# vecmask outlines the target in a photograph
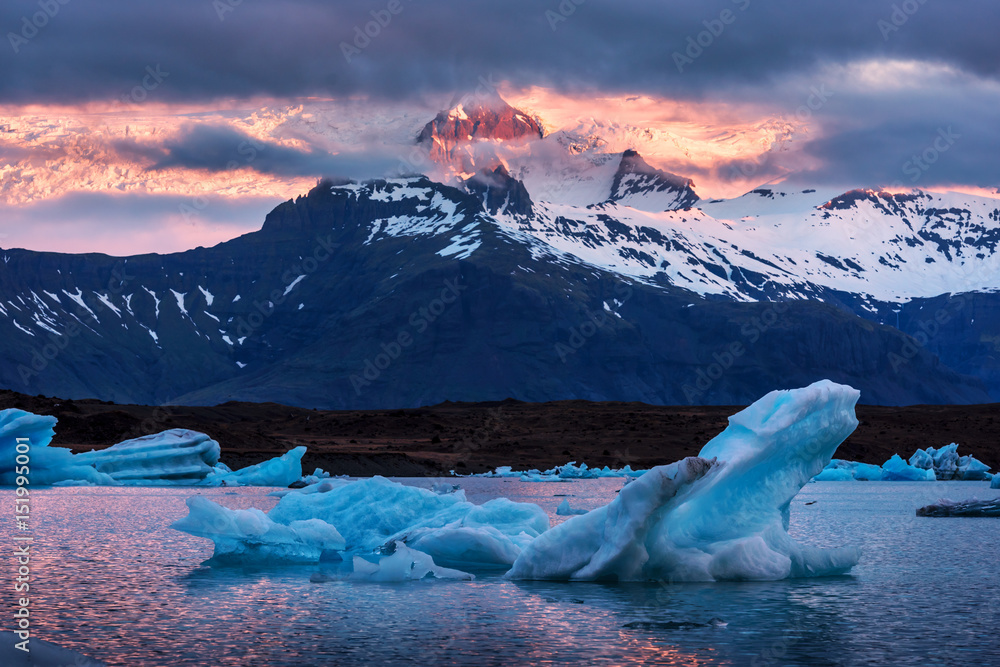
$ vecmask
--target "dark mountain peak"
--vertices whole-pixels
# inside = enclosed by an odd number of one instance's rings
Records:
[[[480,200],[487,211],[492,214],[505,214],[527,216],[533,214],[533,203],[527,190],[521,181],[512,177],[504,165],[499,163],[494,169],[485,168],[464,182],[466,189]]]
[[[433,181],[425,176],[370,180],[363,183],[323,181],[306,195],[280,204],[267,215],[261,232],[271,234],[278,233],[297,235],[320,228],[329,229],[332,220],[334,230],[346,230],[368,226],[372,220],[406,216],[416,218],[430,218],[451,213],[474,215],[482,210],[479,201],[462,190]]]
[[[619,202],[629,205],[642,203],[659,210],[674,210],[690,208],[700,199],[694,190],[694,184],[692,180],[656,168],[648,164],[638,152],[632,149],[627,149],[622,153],[622,157],[612,182],[610,195],[608,201]]]

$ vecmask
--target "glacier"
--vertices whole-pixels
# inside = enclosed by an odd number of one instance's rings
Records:
[[[302,477],[301,459],[307,448],[298,446],[281,456],[234,472],[219,461],[220,445],[206,434],[186,429],[173,429],[124,441],[101,450],[95,450],[75,454],[68,448],[50,446],[55,435],[56,417],[38,415],[18,409],[0,410],[0,486],[12,486],[16,481],[15,456],[18,437],[29,441],[30,483],[34,485],[159,486],[287,486]]]
[[[822,549],[798,544],[787,534],[790,502],[800,489],[828,463],[837,447],[859,425],[853,410],[860,394],[856,389],[823,380],[803,389],[772,392],[729,419],[729,427],[703,447],[698,456],[654,468],[623,488],[614,502],[582,516],[574,517],[545,533],[526,547],[505,576],[511,579],[666,581],[765,580],[847,573],[859,560],[861,552],[855,548]]]

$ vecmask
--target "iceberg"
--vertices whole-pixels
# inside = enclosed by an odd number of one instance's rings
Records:
[[[474,580],[474,575],[452,569],[437,566],[431,556],[420,551],[409,548],[401,542],[393,542],[393,554],[382,558],[376,563],[370,562],[357,555],[353,559],[353,572],[350,578],[356,580],[379,582],[396,582],[422,580],[426,578],[443,579]]]
[[[186,484],[191,485],[203,483],[206,479],[215,474],[220,456],[220,445],[206,434],[184,429],[171,429],[163,432],[124,441],[104,449],[76,454],[73,458],[75,462],[88,465],[107,475],[119,484],[164,485]]]
[[[882,481],[936,481],[934,470],[920,468],[909,464],[901,458],[898,454],[894,454],[889,460],[884,463],[882,467],[883,471]]]
[[[99,472],[91,466],[79,463],[69,449],[49,446],[55,434],[54,428],[57,422],[55,417],[38,415],[18,409],[0,410],[0,486],[15,486],[17,477],[27,469],[30,484],[38,486],[70,481],[78,484],[112,485],[116,482],[110,477]]]
[[[925,450],[919,448],[909,460],[911,466],[927,470],[933,470],[936,479],[940,481],[956,480],[971,481],[982,481],[991,479],[989,466],[971,456],[960,456],[957,451],[958,443],[952,443],[937,449],[930,447]]]
[[[885,481],[945,481],[949,480],[986,481],[992,478],[989,466],[971,456],[959,456],[957,452],[958,445],[954,443],[937,449],[933,448],[919,449],[906,461],[896,454],[882,466],[838,459],[833,459],[820,474],[815,477],[814,481],[848,481],[852,480]]]
[[[817,481],[880,481],[883,476],[883,469],[877,465],[839,459],[834,459],[813,479]]]
[[[1000,497],[992,500],[981,501],[976,499],[957,501],[942,499],[936,504],[929,505],[916,510],[916,516],[935,517],[1000,517]]]
[[[428,489],[407,486],[379,477],[357,480],[325,480],[319,484],[285,493],[270,513],[254,515],[276,525],[292,526],[301,521],[318,520],[335,528],[344,541],[340,551],[362,554],[385,552],[398,542],[428,555],[437,563],[484,568],[509,568],[526,545],[549,528],[549,518],[539,506],[498,497],[479,506],[467,501],[463,490],[440,494]],[[216,541],[217,556],[221,540],[228,549],[230,539],[242,540],[242,533],[235,533],[228,522],[219,522],[218,531],[199,518],[225,514],[228,510],[198,506],[198,516],[175,524],[175,528]],[[260,535],[269,536],[257,530],[247,543],[257,551],[264,551]],[[313,550],[308,556],[316,563],[321,552]]]
[[[224,472],[216,472],[205,480],[212,486],[276,486],[287,487],[303,477],[301,464],[301,460],[308,449],[303,446],[298,446],[278,457],[236,471]]]
[[[828,463],[837,447],[859,425],[853,409],[861,393],[851,388],[822,380],[803,389],[772,392],[731,418],[726,430],[703,447],[699,455],[669,465],[656,467],[626,486],[609,505],[565,521],[528,544],[505,576],[511,579],[658,581],[768,580],[847,573],[859,561],[860,551],[855,548],[824,549],[799,545],[787,534],[790,502],[797,492]]]
[[[173,523],[172,528],[194,535],[211,539],[215,545],[212,562],[222,564],[317,563],[325,550],[340,551],[345,547],[345,540],[334,527],[319,519],[293,521],[286,525],[276,523],[259,509],[231,510],[200,496],[186,499],[190,515]]]
[[[640,476],[647,470],[633,470],[629,464],[620,469],[613,469],[608,466],[601,468],[589,468],[585,462],[577,466],[576,461],[572,461],[545,471],[534,469],[526,471],[514,471],[511,466],[501,466],[490,472],[468,475],[476,477],[505,478],[518,478],[522,481],[533,482],[552,482],[582,479],[615,478],[632,478]]]
[[[0,410],[0,486],[13,486],[23,464],[17,464],[17,455],[27,456],[31,484],[38,486],[106,486],[129,485],[152,486],[287,486],[302,477],[301,460],[307,448],[299,446],[279,457],[235,472],[219,461],[220,445],[206,434],[184,429],[174,429],[125,441],[103,449],[75,454],[67,448],[50,446],[57,422],[55,417],[38,415],[18,409]]]
[[[568,499],[564,499],[557,508],[556,514],[562,516],[580,515],[588,513],[588,510],[572,508],[569,504]]]
[[[1000,489],[1000,473],[993,476],[990,487],[992,489]]]

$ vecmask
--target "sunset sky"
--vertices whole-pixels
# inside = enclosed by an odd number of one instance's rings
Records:
[[[783,181],[810,186],[936,188],[992,193],[999,184],[1000,43],[995,37],[1000,5],[989,0],[813,3],[754,0],[665,3],[595,0],[489,2],[245,0],[118,1],[98,4],[66,0],[18,1],[0,7],[5,42],[0,50],[0,247],[120,254],[176,250],[215,243],[257,228],[274,204],[307,191],[321,175],[371,178],[397,172],[421,126],[459,94],[489,84],[516,106],[539,116],[548,134],[601,135],[609,152],[633,147],[658,166],[693,179],[702,197],[734,197],[762,183]]]

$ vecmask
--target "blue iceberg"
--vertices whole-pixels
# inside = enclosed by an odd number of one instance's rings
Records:
[[[823,380],[801,390],[772,392],[730,419],[728,428],[704,447],[697,457],[654,468],[623,488],[614,502],[580,517],[574,517],[541,535],[524,549],[506,576],[513,579],[709,581],[720,580],[767,580],[848,573],[861,555],[856,548],[822,549],[798,544],[787,534],[790,502],[800,489],[828,463],[835,449],[858,425],[854,410],[859,391]]]
[[[16,461],[18,442],[27,453],[30,484],[38,486],[54,485],[151,486],[286,486],[302,478],[301,461],[306,447],[298,447],[275,459],[234,472],[219,461],[220,445],[206,434],[184,429],[173,429],[124,441],[104,449],[75,454],[67,448],[50,446],[57,422],[56,417],[36,415],[22,410],[8,409],[0,413],[0,485],[13,486],[17,478]]]

